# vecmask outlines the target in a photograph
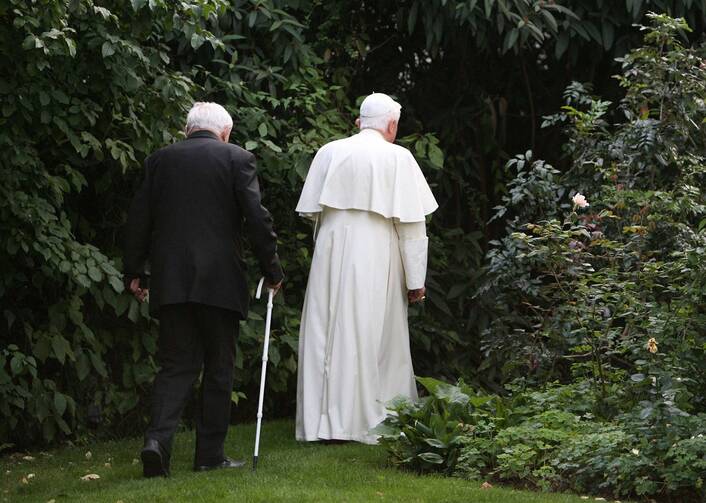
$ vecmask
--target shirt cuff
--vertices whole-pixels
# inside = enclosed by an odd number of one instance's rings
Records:
[[[414,290],[422,288],[425,283],[427,265],[428,247],[428,238],[404,240],[400,240],[400,249],[406,280],[406,285],[408,290]]]

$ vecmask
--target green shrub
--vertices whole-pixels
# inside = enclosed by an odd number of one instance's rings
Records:
[[[546,118],[545,125],[563,124],[568,138],[565,149],[572,167],[561,175],[528,153],[507,164],[517,175],[497,214],[510,218],[506,236],[489,251],[485,285],[479,292],[496,317],[484,335],[483,348],[487,356],[482,369],[502,368],[505,383],[524,375],[528,385],[553,381],[585,380],[594,387],[593,412],[607,417],[632,407],[650,393],[652,377],[673,389],[672,405],[681,410],[701,410],[706,384],[703,367],[704,332],[698,328],[706,324],[704,304],[706,202],[702,188],[706,177],[706,143],[700,125],[705,120],[706,72],[703,48],[685,48],[678,34],[689,29],[682,21],[653,15],[653,27],[645,30],[645,45],[622,58],[623,73],[618,79],[627,94],[617,108],[590,95],[590,87],[576,84],[567,89],[562,113]],[[591,205],[587,209],[573,208],[570,198],[575,192],[586,194]],[[644,350],[651,337],[657,341],[659,351],[653,354]]]
[[[665,472],[665,481],[667,485],[667,489],[674,492],[689,488],[693,485],[699,490],[703,492],[703,483],[706,476],[706,438],[703,433],[699,433],[695,436],[678,441],[669,450],[667,454],[667,461],[669,465]]]
[[[681,416],[676,423],[665,426],[671,431],[666,439],[650,427],[651,436],[645,436],[644,424],[633,420],[628,415],[609,421],[596,421],[589,412],[581,416],[562,410],[545,407],[549,395],[557,397],[575,392],[555,385],[544,392],[515,392],[511,397],[483,396],[462,382],[452,386],[429,378],[418,378],[430,394],[416,403],[398,399],[389,405],[392,412],[376,430],[389,453],[391,462],[399,467],[420,472],[438,472],[472,480],[496,480],[544,490],[565,490],[623,497],[668,495],[683,501],[698,501],[704,496],[703,481],[706,474],[704,451],[706,444],[702,431],[706,431],[706,415]]]
[[[196,99],[223,101],[236,119],[232,138],[257,154],[268,203],[283,228],[300,229],[288,201],[300,184],[313,150],[347,128],[346,104],[336,87],[325,83],[310,45],[300,43],[304,26],[294,16],[302,13],[293,8],[288,14],[266,0],[251,12],[249,5],[218,0],[128,2],[81,0],[68,2],[12,0],[0,8],[0,63],[15,70],[0,79],[2,102],[0,148],[4,152],[0,168],[0,249],[3,347],[0,353],[0,440],[20,447],[86,433],[90,425],[112,435],[138,432],[145,420],[144,399],[155,371],[156,323],[148,318],[147,309],[123,293],[120,255],[125,212],[134,188],[142,177],[142,161],[151,152],[182,137],[184,114]],[[270,360],[277,369],[268,381],[271,403],[294,382],[298,308],[278,306]],[[250,395],[261,350],[261,306],[257,306],[245,328],[238,349],[239,386]],[[283,242],[283,259],[296,285],[310,260],[296,231]],[[287,53],[278,70],[267,59]],[[290,306],[299,306],[301,294],[289,297]],[[317,116],[316,123],[307,122],[305,116]]]
[[[586,491],[619,497],[670,498],[674,501],[703,501],[705,469],[702,436],[706,427],[706,375],[704,371],[706,328],[706,142],[702,127],[706,122],[706,52],[703,47],[687,48],[682,43],[686,22],[659,15],[651,15],[652,26],[643,28],[646,43],[620,60],[624,71],[617,77],[626,94],[618,107],[590,95],[590,87],[573,83],[565,93],[566,103],[559,114],[546,118],[546,126],[564,124],[570,168],[562,174],[528,152],[507,163],[517,175],[496,215],[508,220],[507,235],[492,245],[479,298],[495,316],[481,341],[486,360],[480,370],[493,371],[507,392],[478,408],[468,405],[477,392],[462,384],[454,388],[456,406],[448,406],[434,389],[420,404],[405,404],[406,413],[389,416],[383,441],[397,464],[419,470],[434,470],[467,478],[491,478],[539,488]],[[422,464],[417,457],[427,451],[437,455],[435,464]],[[448,427],[417,429],[416,421]],[[437,437],[455,441],[438,441],[439,451],[430,450]],[[451,427],[456,422],[472,425],[466,430]],[[572,198],[584,193],[590,205]]]
[[[381,436],[381,442],[390,452],[391,461],[398,466],[420,472],[441,471],[449,474],[453,473],[461,450],[469,438],[484,437],[493,430],[494,424],[488,412],[494,410],[502,414],[503,406],[497,397],[478,395],[471,388],[461,381],[456,385],[450,385],[432,378],[417,378],[418,381],[430,395],[415,403],[406,398],[399,398],[389,404],[389,408],[395,412],[374,430]]]

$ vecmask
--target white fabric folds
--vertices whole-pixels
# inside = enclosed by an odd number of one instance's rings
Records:
[[[426,227],[425,222],[403,223],[395,221],[394,225],[399,239],[399,247],[405,275],[406,286],[408,290],[414,290],[422,288],[425,283],[428,253],[428,239],[426,236]]]
[[[296,438],[301,441],[328,439],[350,440],[374,444],[378,437],[369,431],[386,417],[386,404],[399,395],[417,399],[409,339],[407,316],[407,290],[398,236],[393,221],[372,212],[324,208],[315,246],[302,314],[299,349],[296,426]]]
[[[408,290],[414,290],[422,288],[425,283],[427,265],[428,243],[428,238],[412,239],[402,239],[400,236],[400,251],[405,273],[406,286]],[[410,224],[401,224],[405,226]]]
[[[296,438],[303,441],[337,439],[376,444],[377,436],[371,430],[387,416],[386,404],[398,395],[417,399],[408,328],[408,290],[424,286],[427,262],[426,215],[437,209],[437,204],[412,154],[403,148],[387,142],[375,130],[363,130],[360,134],[328,144],[320,150],[311,166],[297,209],[301,215],[315,220],[315,245],[302,314],[299,344]]]
[[[413,155],[403,147],[387,142],[378,131],[364,128],[359,134],[327,144],[318,151],[312,163],[296,209],[303,216],[311,218],[325,207],[337,209],[349,209],[373,212],[387,218],[394,218],[404,223],[425,221],[425,217],[437,209],[438,205]]]

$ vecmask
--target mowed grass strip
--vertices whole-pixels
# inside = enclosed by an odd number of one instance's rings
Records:
[[[247,460],[248,466],[242,469],[195,473],[191,471],[194,442],[192,431],[177,434],[172,461],[172,476],[168,479],[142,479],[139,461],[140,439],[98,443],[91,445],[64,448],[46,453],[32,453],[28,459],[18,456],[0,458],[2,490],[0,496],[1,502],[124,502],[215,502],[226,501],[249,502],[300,502],[304,501],[365,502],[403,501],[410,502],[537,503],[541,502],[572,503],[585,501],[574,495],[527,492],[501,488],[481,489],[480,483],[436,476],[419,476],[387,466],[385,452],[381,447],[356,444],[331,445],[303,444],[294,441],[294,424],[290,421],[271,421],[263,424],[260,458],[257,473],[251,470],[252,449],[254,441],[254,425],[240,425],[231,427],[226,448],[228,456]],[[95,473],[101,478],[84,481],[82,477]]]

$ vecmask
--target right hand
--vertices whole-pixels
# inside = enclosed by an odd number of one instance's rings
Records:
[[[274,290],[273,291],[273,295],[276,295],[282,287],[283,281],[281,281],[276,284],[272,284],[267,281],[265,281],[265,288]]]
[[[130,281],[129,286],[130,291],[136,299],[140,302],[144,302],[148,296],[149,292],[149,289],[140,287],[140,278],[135,278]]]
[[[425,299],[426,287],[421,287],[423,288],[408,291],[408,301],[413,304],[416,303],[423,302]]]

